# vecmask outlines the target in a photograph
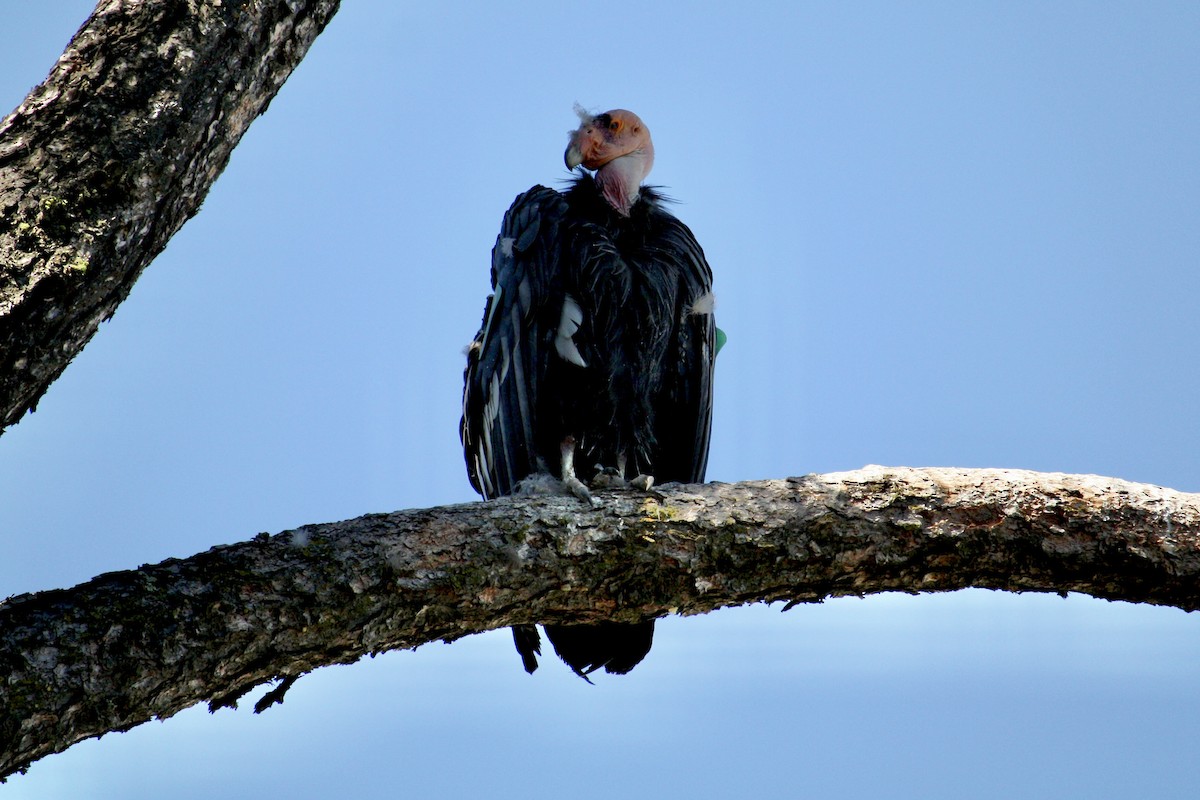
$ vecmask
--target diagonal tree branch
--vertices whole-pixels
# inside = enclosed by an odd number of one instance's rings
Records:
[[[891,591],[920,592],[979,587],[1017,591],[1082,592],[1096,597],[1197,609],[1200,600],[1200,496],[1108,478],[1014,471],[867,467],[860,471],[770,481],[666,487],[660,492],[606,494],[600,510],[569,497],[518,498],[377,515],[302,528],[131,571],[105,574],[76,588],[9,598],[0,608],[0,776],[83,739],[171,715],[200,701],[229,706],[256,685],[280,677],[286,682],[321,665],[352,662],[364,654],[446,640],[515,623],[642,619],[760,601],[816,602],[826,597]]]
[[[31,410],[50,385],[127,295],[137,277],[187,219],[194,215],[251,122],[260,115],[338,8],[339,0],[102,0],[44,81],[0,125],[0,432]]]

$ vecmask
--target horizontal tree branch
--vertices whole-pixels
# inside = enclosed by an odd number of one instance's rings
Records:
[[[339,0],[225,0],[219,3],[182,0],[102,0],[45,79],[0,125],[0,432],[23,417],[127,295],[137,277],[187,219],[194,215],[250,123],[260,115],[338,8]]]
[[[834,596],[892,591],[921,592],[980,587],[1013,591],[1082,592],[1099,598],[1200,608],[1200,496],[1108,478],[1015,471],[867,467],[859,471],[755,482],[665,487],[657,492],[602,493],[603,506],[594,510],[570,496],[525,497],[367,516],[339,523],[313,525],[138,569],[104,575],[74,588],[8,598],[0,608],[0,776],[81,740],[171,715],[200,701],[229,706],[254,686],[279,677],[288,681],[317,667],[519,623],[642,619],[760,601],[811,602]]]

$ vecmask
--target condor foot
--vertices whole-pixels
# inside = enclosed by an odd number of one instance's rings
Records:
[[[650,489],[654,483],[654,476],[641,474],[627,482],[616,468],[608,467],[598,470],[591,482],[591,486],[596,489],[635,489],[645,491]]]

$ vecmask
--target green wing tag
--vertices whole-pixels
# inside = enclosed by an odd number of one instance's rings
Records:
[[[717,327],[715,334],[715,351],[714,356],[718,354],[727,341],[727,337],[724,331]]]

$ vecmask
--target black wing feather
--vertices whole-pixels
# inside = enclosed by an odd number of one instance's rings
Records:
[[[539,462],[535,438],[535,411],[552,344],[553,328],[546,324],[550,307],[561,308],[561,289],[559,285],[559,228],[567,209],[561,193],[538,185],[516,199],[506,214],[492,254],[491,276],[493,293],[486,304],[481,328],[468,350],[460,436],[472,486],[487,499],[512,493],[518,480],[547,467]]]
[[[672,335],[673,351],[664,364],[663,385],[656,413],[656,443],[653,461],[655,476],[659,481],[700,482],[705,478],[711,430],[713,375],[715,355],[715,320],[713,312],[712,274],[702,249],[689,229],[674,217],[663,213],[664,223],[655,240],[661,259],[675,263],[677,279],[675,328]]]

